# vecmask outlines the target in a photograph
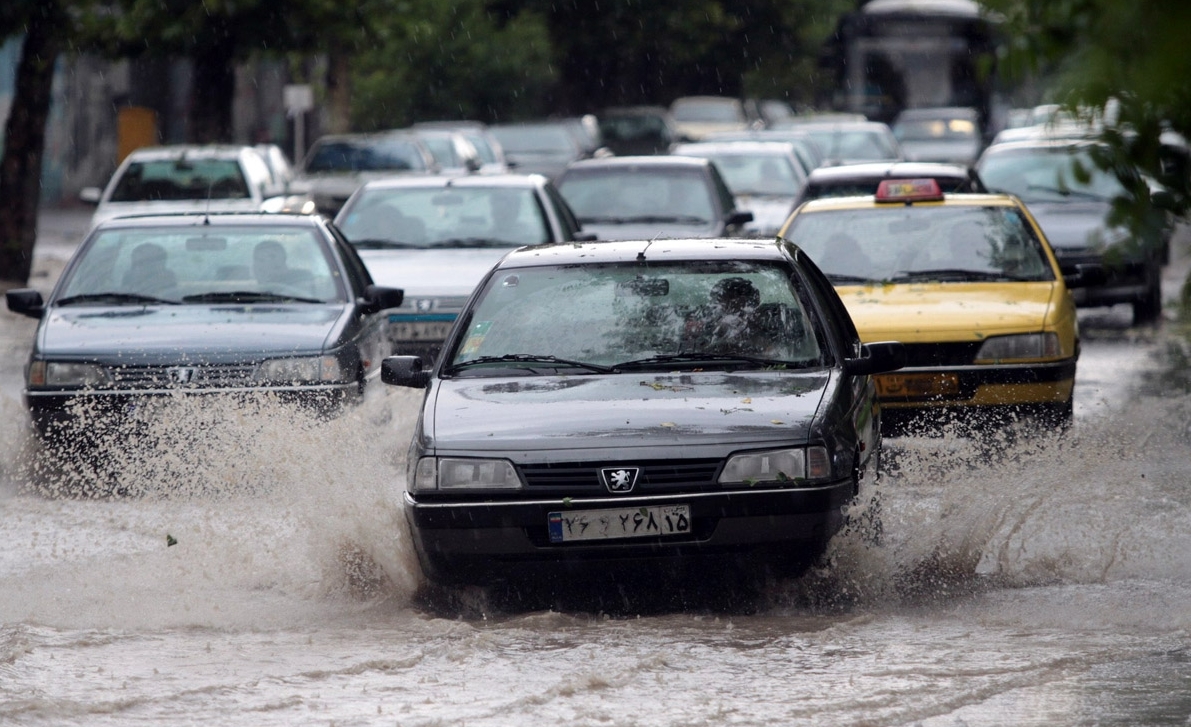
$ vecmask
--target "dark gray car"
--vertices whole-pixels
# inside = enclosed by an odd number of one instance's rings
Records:
[[[792,244],[751,240],[667,240],[554,245],[514,251],[493,269],[473,295],[433,369],[418,357],[394,356],[382,365],[386,383],[427,389],[410,449],[404,507],[417,553],[428,578],[441,582],[488,583],[547,574],[593,577],[599,567],[660,565],[680,569],[722,559],[745,568],[773,566],[780,572],[797,572],[819,554],[842,523],[841,509],[873,483],[880,449],[880,415],[871,374],[897,368],[904,357],[898,342],[862,345],[846,311],[828,280]]]

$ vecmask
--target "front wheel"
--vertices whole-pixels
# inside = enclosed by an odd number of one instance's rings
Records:
[[[1154,322],[1160,317],[1162,310],[1161,275],[1159,268],[1155,265],[1147,272],[1147,286],[1145,291],[1139,299],[1133,302],[1133,325],[1142,325]]]

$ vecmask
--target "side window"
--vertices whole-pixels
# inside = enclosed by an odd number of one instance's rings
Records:
[[[248,183],[251,196],[266,197],[273,192],[271,183],[272,175],[267,165],[254,149],[253,151],[240,155]]]
[[[363,262],[353,245],[351,245],[333,223],[328,222],[327,227],[344,263],[348,277],[349,294],[353,297],[362,293],[365,287],[373,283],[372,279]]]
[[[548,183],[543,187],[557,213],[562,230],[562,238],[555,242],[571,241],[580,230],[581,226],[570,207],[553,185]]]
[[[852,357],[859,355],[861,340],[849,313],[830,282],[805,252],[793,245],[793,255],[815,296],[823,307],[827,335],[844,347],[843,356]]]
[[[709,165],[709,170],[715,191],[720,207],[725,213],[735,209],[734,197],[722,177],[717,168],[713,165]]]

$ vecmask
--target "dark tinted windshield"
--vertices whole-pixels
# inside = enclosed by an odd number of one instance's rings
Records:
[[[126,202],[249,198],[249,188],[237,159],[182,159],[173,160],[131,162],[120,178],[110,197],[111,202]]]
[[[317,143],[305,165],[305,171],[309,173],[375,171],[419,171],[427,168],[418,146],[407,140],[377,140],[336,140]]]

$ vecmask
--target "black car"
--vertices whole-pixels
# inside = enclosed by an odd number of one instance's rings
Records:
[[[875,478],[880,448],[880,415],[870,374],[896,369],[904,357],[899,343],[862,343],[832,285],[798,248],[788,243],[733,240],[672,240],[576,243],[522,249],[509,254],[486,276],[462,313],[438,362],[431,369],[417,356],[394,356],[383,362],[382,381],[427,390],[409,452],[405,510],[420,563],[432,582],[488,584],[568,570],[585,578],[590,564],[684,566],[714,559],[746,567],[769,565],[781,572],[797,572],[813,559],[842,525],[841,509]]]
[[[934,179],[944,193],[983,193],[987,191],[975,170],[971,166],[953,164],[926,162],[870,162],[818,168],[812,171],[794,204],[794,208],[809,200],[830,197],[861,196],[875,195],[882,181],[897,179]]]
[[[745,225],[753,220],[753,213],[736,208],[733,194],[714,163],[706,158],[662,155],[658,156],[632,156],[585,160],[570,164],[557,181],[558,190],[577,216],[585,232],[594,233],[599,240],[647,239],[656,237],[679,238],[744,236]]]
[[[267,393],[304,402],[324,411],[335,411],[343,402],[357,397],[388,351],[380,312],[401,305],[402,290],[375,286],[353,247],[318,216],[254,214],[199,214],[113,219],[94,227],[70,261],[46,302],[35,289],[8,290],[7,303],[11,311],[40,319],[26,371],[25,400],[39,434],[50,436],[83,433],[99,420],[119,419],[148,398],[187,395]]]

